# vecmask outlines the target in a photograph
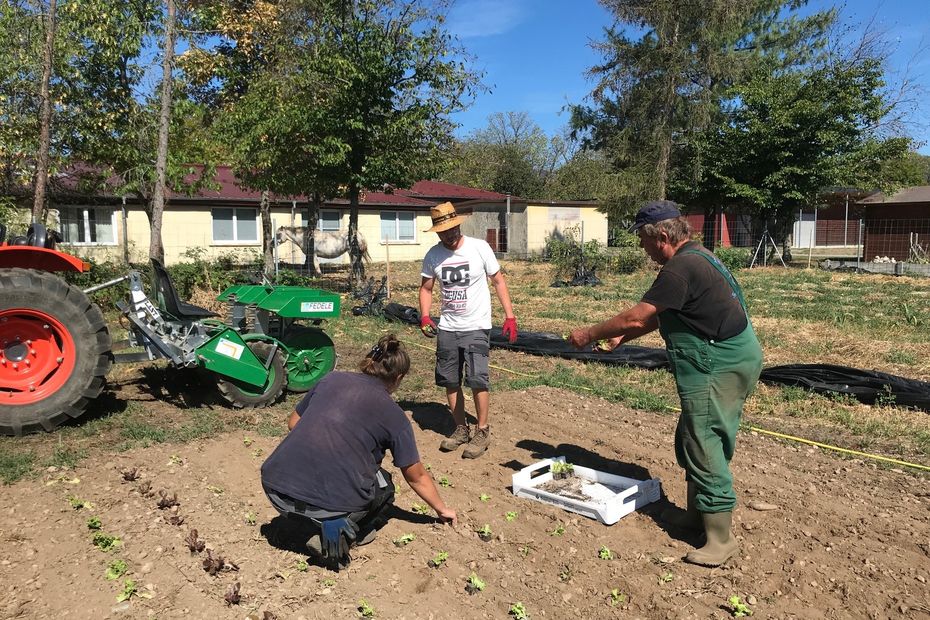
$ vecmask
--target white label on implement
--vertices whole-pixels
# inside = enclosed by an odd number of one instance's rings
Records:
[[[232,341],[221,338],[218,342],[216,348],[216,352],[221,355],[238,360],[241,358],[245,347]]]
[[[334,302],[301,302],[300,307],[300,312],[332,312],[334,308]]]

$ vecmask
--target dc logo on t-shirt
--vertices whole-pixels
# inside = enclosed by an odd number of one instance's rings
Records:
[[[468,271],[468,263],[460,265],[443,265],[441,269],[441,279],[444,284],[450,286],[460,286],[467,287],[470,283],[470,275]]]

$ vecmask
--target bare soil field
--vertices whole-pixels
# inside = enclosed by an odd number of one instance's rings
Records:
[[[521,602],[528,618],[733,618],[729,597],[738,596],[758,618],[930,618],[930,478],[916,468],[898,468],[752,432],[740,432],[733,468],[739,501],[733,527],[742,547],[738,556],[718,570],[687,565],[680,560],[698,542],[663,524],[662,508],[684,504],[685,484],[672,449],[677,401],[671,377],[664,371],[612,368],[499,351],[492,352],[491,451],[475,462],[439,452],[438,443],[452,429],[442,393],[432,382],[433,345],[414,328],[349,316],[347,297],[342,318],[327,325],[340,355],[339,368],[351,369],[380,331],[397,331],[408,344],[414,367],[396,395],[411,417],[423,460],[436,479],[450,483],[440,493],[459,512],[460,524],[452,530],[413,510],[419,500],[395,471],[398,494],[390,520],[373,543],[355,550],[349,568],[337,573],[306,563],[305,534],[279,518],[261,491],[258,469],[279,441],[298,394],[262,412],[231,411],[217,401],[212,379],[151,364],[114,367],[107,391],[84,419],[50,434],[0,439],[4,479],[15,481],[0,488],[0,619],[75,618],[349,619],[363,616],[395,619],[508,618],[511,607]],[[930,313],[918,300],[930,291],[929,283],[884,277],[758,270],[741,274],[767,363],[837,363],[930,380]],[[760,385],[746,406],[745,421],[754,426],[927,465],[930,419],[925,412],[812,395],[798,389]],[[552,506],[512,496],[512,474],[524,467],[556,455],[576,464],[637,479],[661,478],[662,500],[607,526]],[[506,265],[521,329],[562,333],[575,325],[600,320],[636,301],[655,274],[607,277],[603,288],[550,290],[551,270],[545,265],[523,262]],[[393,302],[416,304],[417,265],[394,266]],[[487,584],[482,591],[469,595],[465,583],[473,573]],[[125,574],[108,581],[106,571],[115,561],[125,562]],[[186,540],[194,528],[206,549],[192,553]],[[227,603],[227,592],[238,582],[240,600]],[[494,534],[487,543],[475,532],[486,524]],[[439,568],[427,564],[442,551],[449,555]],[[120,538],[110,552],[101,534]],[[391,543],[409,533],[415,537],[403,547]],[[213,560],[212,573],[203,568],[208,549]],[[652,334],[640,344],[662,346]],[[610,549],[612,559],[598,557],[602,546]]]
[[[304,562],[303,538],[276,515],[261,491],[258,468],[279,441],[244,429],[185,444],[162,443],[108,455],[92,451],[76,468],[51,470],[0,489],[0,618],[359,618],[360,600],[370,605],[376,618],[506,618],[512,604],[522,602],[529,618],[724,618],[732,615],[726,599],[735,594],[760,618],[930,618],[930,482],[925,478],[748,433],[741,434],[733,466],[740,500],[734,519],[741,554],[722,568],[708,569],[682,563],[681,558],[696,542],[665,526],[658,515],[669,502],[682,505],[685,487],[671,447],[675,416],[632,411],[624,406],[549,387],[495,393],[492,400],[492,449],[476,462],[437,451],[441,436],[451,429],[440,395],[400,403],[409,410],[423,458],[436,478],[447,477],[452,486],[440,490],[461,520],[454,530],[410,511],[417,498],[401,481],[392,517],[372,544],[355,550],[350,568],[337,573]],[[640,479],[658,477],[663,481],[663,499],[611,526],[510,494],[512,473],[545,457],[560,455],[583,466]],[[174,405],[140,396],[131,375],[115,387],[117,398],[141,400],[149,416],[179,415]],[[191,553],[185,539],[194,528],[207,548],[238,568],[211,575],[202,568],[206,552]],[[99,517],[100,531],[121,538],[121,544],[107,553],[94,546],[87,521]],[[110,562],[123,558],[129,571],[111,582],[103,577]],[[485,590],[470,596],[464,586],[472,572],[486,582]],[[240,583],[240,603],[228,605],[224,596],[233,583]],[[159,509],[160,490],[177,497],[179,506]],[[116,602],[129,578],[138,590],[128,601]],[[490,543],[481,541],[475,531],[487,523],[495,534]],[[439,569],[426,565],[441,550],[449,557]],[[416,538],[402,548],[390,542],[409,532]],[[278,407],[282,425],[294,399]],[[598,558],[602,545],[612,550],[613,560]],[[125,481],[121,472],[135,469],[139,480]],[[69,496],[92,504],[75,510]],[[752,503],[776,508],[759,511],[748,507]]]

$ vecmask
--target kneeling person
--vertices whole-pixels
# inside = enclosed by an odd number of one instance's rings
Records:
[[[333,564],[347,563],[349,546],[371,542],[383,521],[380,516],[393,502],[395,489],[391,475],[380,466],[386,451],[391,451],[394,462],[412,489],[436,512],[442,521],[455,524],[456,513],[444,504],[432,479],[421,463],[410,421],[391,397],[409,370],[411,360],[401,344],[392,333],[381,338],[359,365],[361,373],[331,372],[306,394],[288,420],[289,433],[261,467],[262,485],[273,506],[284,516],[307,519],[315,531],[306,544],[311,555]]]

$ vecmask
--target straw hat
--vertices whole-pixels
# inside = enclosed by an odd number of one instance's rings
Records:
[[[464,222],[465,216],[456,212],[454,205],[450,202],[445,202],[431,208],[430,213],[432,220],[433,226],[424,232],[442,232],[460,225]]]

